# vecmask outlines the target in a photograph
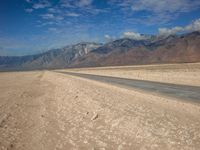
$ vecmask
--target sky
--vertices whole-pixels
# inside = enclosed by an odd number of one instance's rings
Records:
[[[104,43],[116,39],[125,37],[137,39],[142,39],[144,38],[143,34],[166,35],[176,34],[185,32],[200,31],[200,0],[0,0],[0,55],[13,56],[34,54],[43,52],[53,48],[57,48],[72,44],[75,44],[79,42],[97,42]]]

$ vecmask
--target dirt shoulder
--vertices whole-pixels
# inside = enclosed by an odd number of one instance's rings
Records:
[[[76,69],[72,69],[62,70],[65,71],[70,71],[75,72],[92,74],[109,76],[126,78],[153,81],[168,83],[179,84],[196,86],[200,86],[200,76],[199,78],[200,70],[200,63],[187,63],[183,64],[171,64],[153,65],[149,65],[131,66],[127,66],[109,67],[89,68]]]

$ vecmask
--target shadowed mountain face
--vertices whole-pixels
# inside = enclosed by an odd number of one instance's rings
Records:
[[[158,37],[154,36],[150,37],[144,40],[135,40],[126,38],[117,40],[103,45],[95,43],[80,43],[75,45],[69,46],[63,47],[65,48],[51,50],[41,54],[28,56],[14,57],[10,57],[0,56],[0,70],[22,70],[45,69],[51,69],[73,67],[87,67],[98,66],[121,65],[148,64],[153,63],[165,63],[188,62],[200,62],[200,31],[191,33],[179,36]]]

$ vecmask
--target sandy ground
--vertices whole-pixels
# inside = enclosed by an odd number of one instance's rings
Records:
[[[74,69],[62,70],[65,71],[70,71],[75,72],[92,74],[110,76],[126,78],[144,80],[154,81],[168,83],[179,84],[196,86],[200,86],[200,76],[199,78],[200,72],[200,63],[187,63],[183,64],[173,64],[153,65],[145,65],[135,66],[115,67],[108,67],[94,68]]]
[[[134,150],[199,150],[200,144],[200,105],[187,103],[142,92],[120,88],[110,85],[57,73],[46,71],[36,72],[0,73],[0,149],[3,150]]]

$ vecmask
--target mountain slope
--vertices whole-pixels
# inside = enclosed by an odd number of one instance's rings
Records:
[[[147,64],[152,63],[165,63],[188,62],[196,62],[200,61],[200,32],[195,32],[187,34],[180,36],[169,36],[169,37],[146,40],[142,40],[138,41],[131,39],[121,39],[107,44],[92,51],[83,57],[78,58],[74,62],[69,65],[72,67],[85,67],[98,66],[121,65]]]
[[[10,57],[0,56],[0,69],[3,70],[23,70],[42,69],[46,69],[63,68],[67,67],[71,62],[72,61],[78,58],[83,56],[88,53],[94,49],[98,48],[100,45],[101,44],[86,42],[82,42],[84,43],[79,43],[75,45],[72,45],[64,47],[65,48],[51,50],[41,54],[34,55],[28,56],[14,57]]]

